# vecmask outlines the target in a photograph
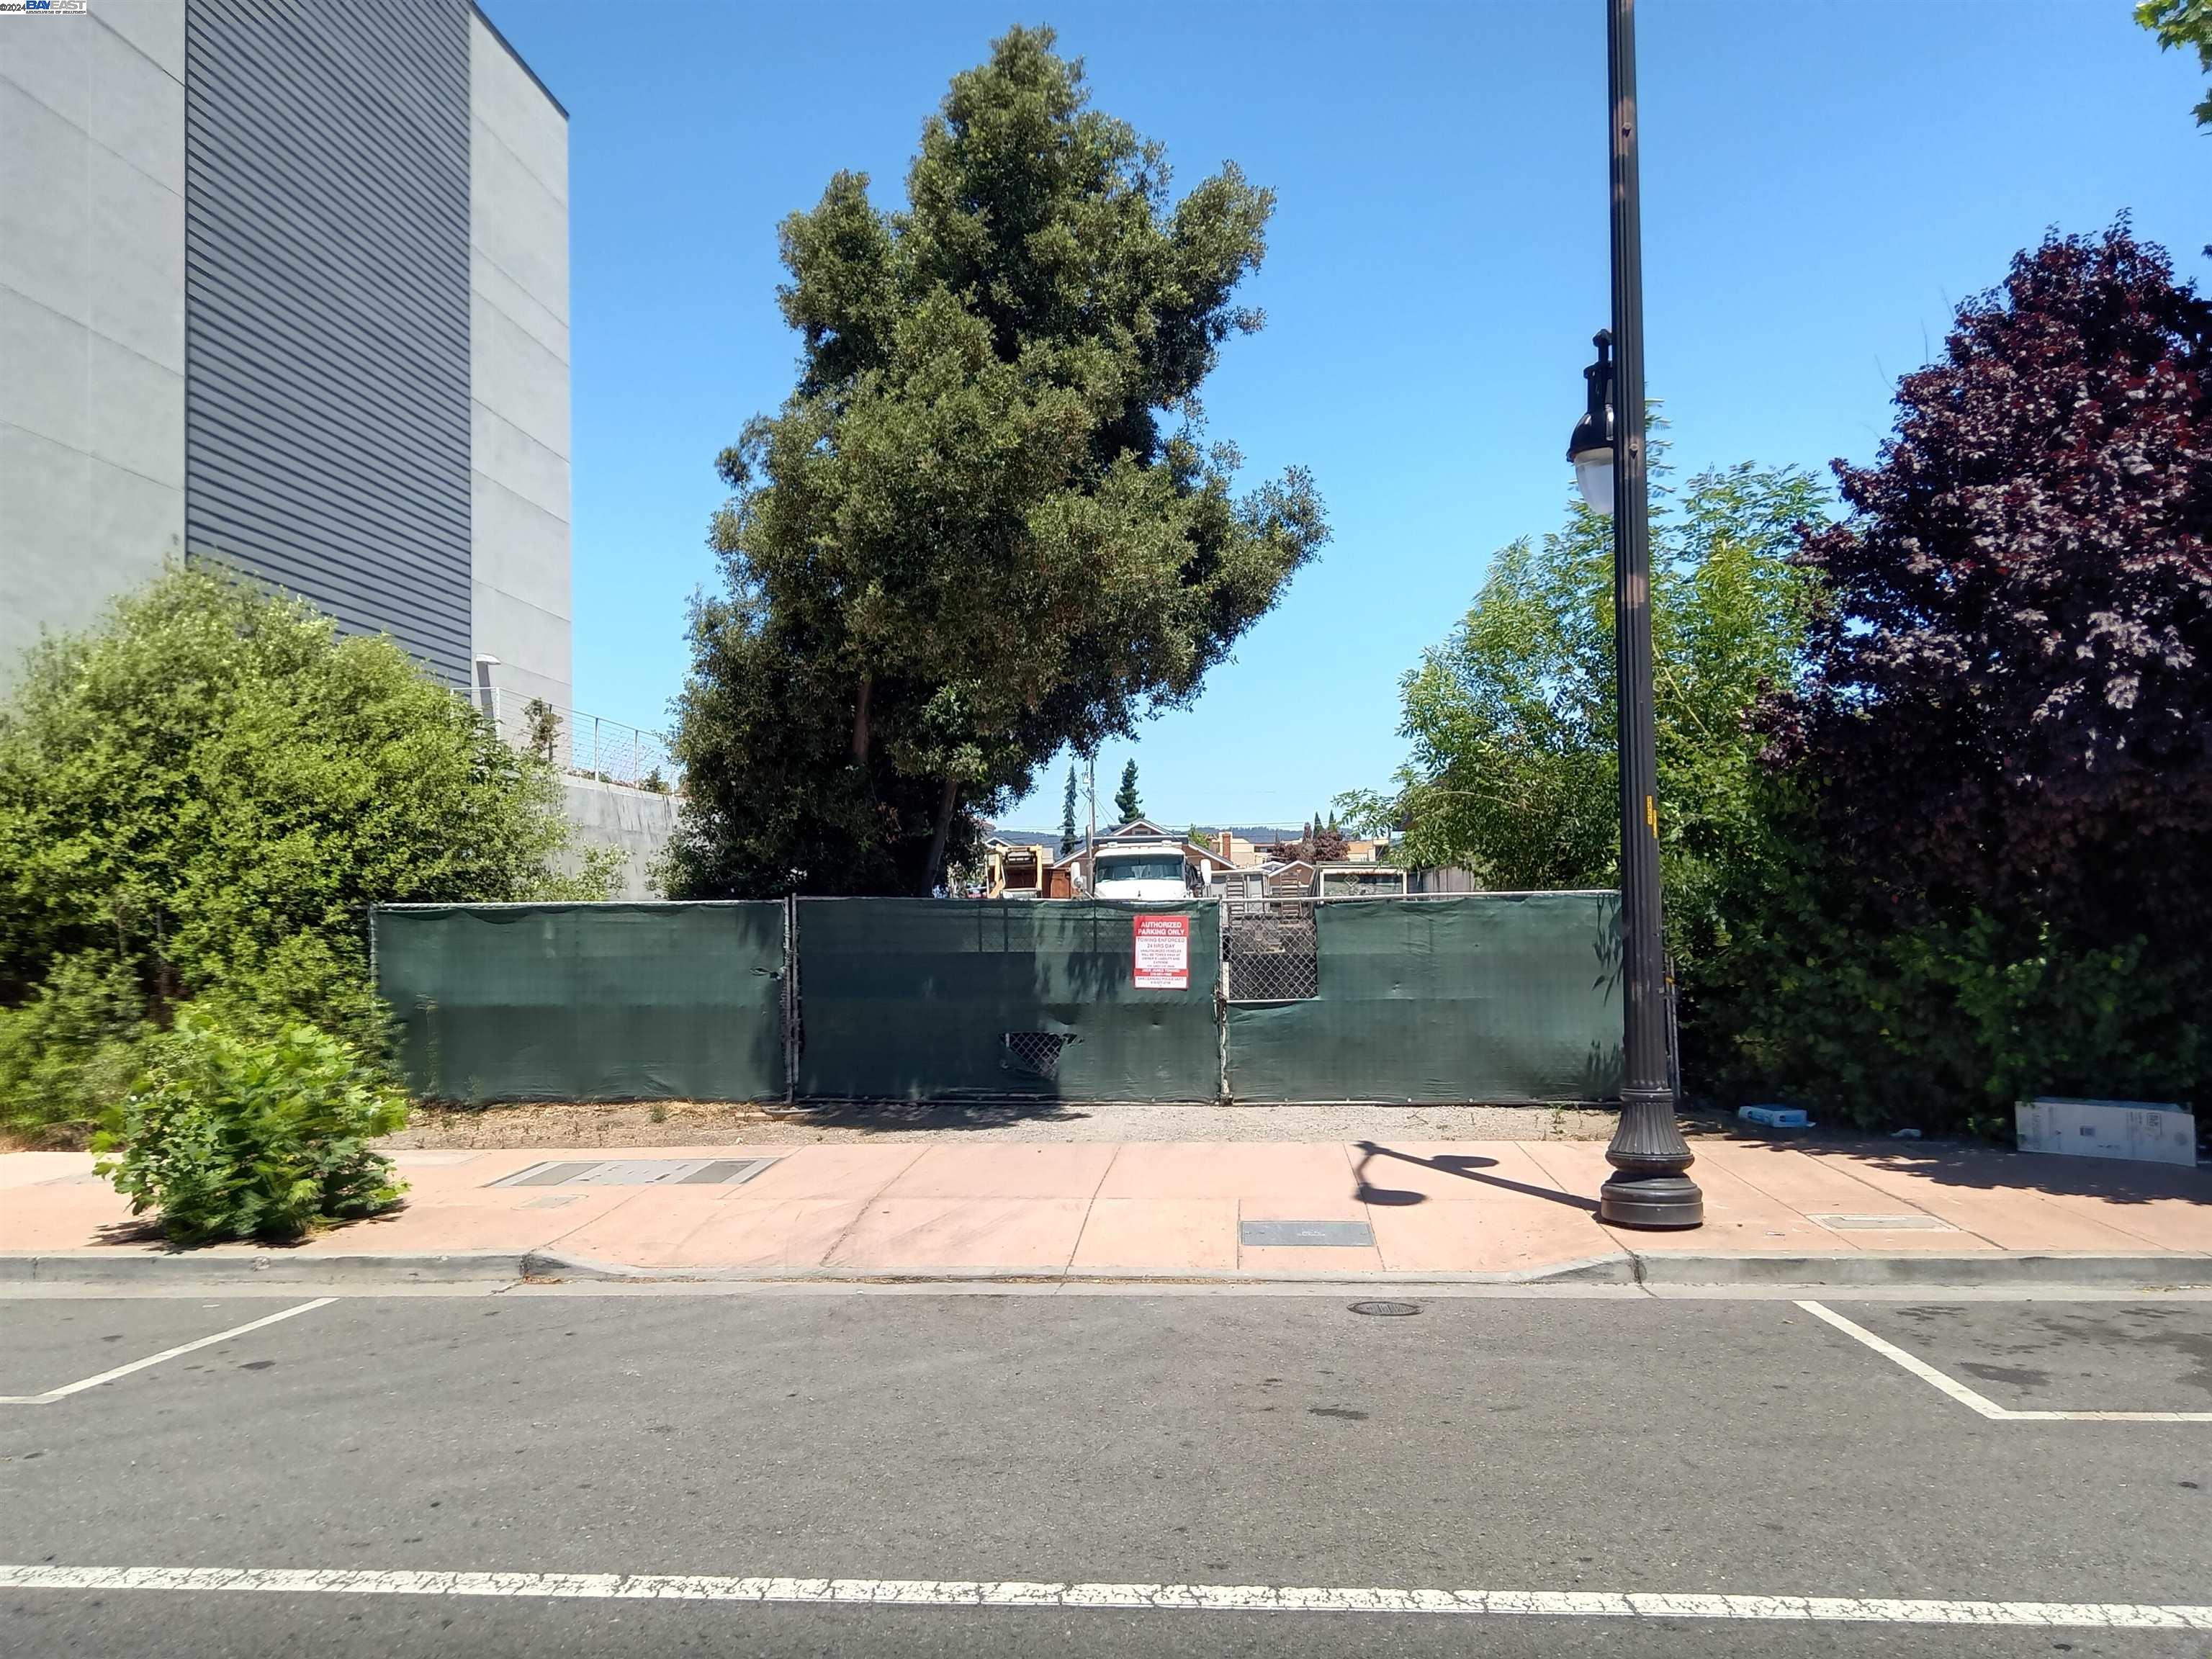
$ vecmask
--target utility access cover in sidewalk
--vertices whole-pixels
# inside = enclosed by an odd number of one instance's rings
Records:
[[[496,1188],[607,1185],[681,1184],[687,1185],[737,1185],[749,1180],[777,1160],[772,1157],[739,1159],[617,1159],[587,1161],[550,1161],[541,1163],[486,1184]]]
[[[1960,1231],[1953,1224],[1929,1214],[1917,1212],[1893,1214],[1808,1213],[1808,1218],[1817,1224],[1837,1231]]]
[[[1336,1220],[1296,1220],[1272,1219],[1242,1221],[1239,1228],[1241,1244],[1247,1247],[1371,1247],[1375,1242],[1371,1227],[1368,1223]]]

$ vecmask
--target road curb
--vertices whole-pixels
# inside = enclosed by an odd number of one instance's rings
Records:
[[[181,1251],[120,1255],[105,1251],[61,1251],[41,1254],[0,1254],[0,1284],[113,1285],[135,1286],[256,1284],[410,1284],[514,1281],[524,1277],[525,1253],[515,1251],[459,1253],[408,1253],[307,1255],[279,1251],[216,1255]]]
[[[1662,1286],[1790,1285],[1838,1288],[1917,1285],[2126,1285],[2148,1289],[2193,1289],[2212,1285],[2212,1255],[2177,1253],[2152,1255],[2117,1255],[2087,1253],[1859,1254],[1815,1256],[1782,1255],[1700,1255],[1682,1252],[1635,1252],[1638,1283]]]
[[[648,1267],[541,1250],[422,1254],[300,1255],[288,1252],[115,1254],[101,1250],[0,1255],[0,1285],[27,1284],[156,1287],[255,1284],[378,1285],[471,1283],[749,1284],[789,1286],[856,1285],[1222,1286],[1243,1285],[1502,1285],[1799,1286],[1814,1289],[1930,1286],[2120,1285],[2147,1290],[2212,1287],[2212,1255],[2120,1255],[2051,1253],[2008,1255],[1706,1255],[1673,1251],[1620,1252],[1524,1270],[1491,1273],[1398,1272],[1364,1273],[1209,1271],[1074,1273],[1018,1269],[877,1271],[850,1267],[784,1270]]]
[[[1352,1273],[1226,1270],[1071,1272],[1014,1268],[956,1268],[895,1271],[849,1267],[779,1270],[698,1267],[644,1267],[592,1258],[536,1251],[525,1257],[523,1278],[537,1284],[574,1281],[649,1284],[711,1283],[810,1284],[939,1284],[967,1285],[1117,1285],[1354,1284],[1386,1285],[1577,1283],[1624,1285],[1637,1283],[1635,1263],[1626,1254],[1613,1254],[1527,1270],[1488,1273],[1419,1271]]]

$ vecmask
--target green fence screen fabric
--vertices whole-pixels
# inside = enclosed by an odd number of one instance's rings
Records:
[[[772,902],[415,906],[378,908],[373,918],[378,990],[398,1018],[401,1071],[411,1090],[428,1098],[462,1100],[781,1099],[784,1089],[781,1007],[785,907]]]
[[[1017,1096],[1095,1100],[1213,1100],[1219,1093],[1219,1033],[1213,1006],[1220,956],[1217,907],[1070,902],[818,899],[799,902],[800,1096],[861,1099]],[[1188,919],[1188,985],[1180,989],[1137,988],[1133,939],[1139,916]]]
[[[1220,1097],[1224,1037],[1215,1008],[1222,949],[1219,905],[872,898],[802,900],[798,906],[799,1097],[833,1099],[933,1099],[998,1096],[1106,1101],[1205,1101]],[[784,1094],[785,906],[775,902],[391,907],[374,914],[378,988],[398,1018],[402,1074],[419,1096],[465,1101],[781,1098]],[[1620,1073],[1618,904],[1612,894],[1553,893],[1323,903],[1312,936],[1318,995],[1297,1002],[1227,1008],[1228,1091],[1238,1102],[1567,1102],[1616,1097]],[[1179,928],[1188,933],[1185,973],[1174,974]],[[1140,984],[1139,931],[1149,944]]]
[[[1595,1101],[1619,1095],[1622,1036],[1617,897],[1610,893],[1548,893],[1323,904],[1317,921],[1318,997],[1304,1002],[1229,1009],[1230,1091],[1237,1100],[1255,1102],[1371,1101],[1395,1103]]]

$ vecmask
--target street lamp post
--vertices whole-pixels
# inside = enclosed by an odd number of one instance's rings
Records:
[[[1686,1229],[1702,1224],[1702,1193],[1686,1172],[1693,1157],[1680,1130],[1668,1064],[1656,793],[1647,469],[1633,0],[1608,0],[1613,330],[1596,336],[1597,359],[1586,372],[1589,402],[1570,444],[1579,491],[1594,509],[1611,512],[1615,544],[1616,719],[1620,787],[1620,871],[1624,1054],[1620,1118],[1606,1157],[1615,1172],[1601,1188],[1600,1219],[1619,1225]]]

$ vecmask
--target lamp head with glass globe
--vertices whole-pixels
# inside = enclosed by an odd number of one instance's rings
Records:
[[[1576,485],[1582,500],[1593,512],[1610,516],[1614,506],[1614,425],[1611,396],[1613,382],[1612,333],[1605,329],[1593,337],[1598,358],[1584,370],[1588,390],[1588,407],[1573,428],[1567,455],[1574,468]]]

